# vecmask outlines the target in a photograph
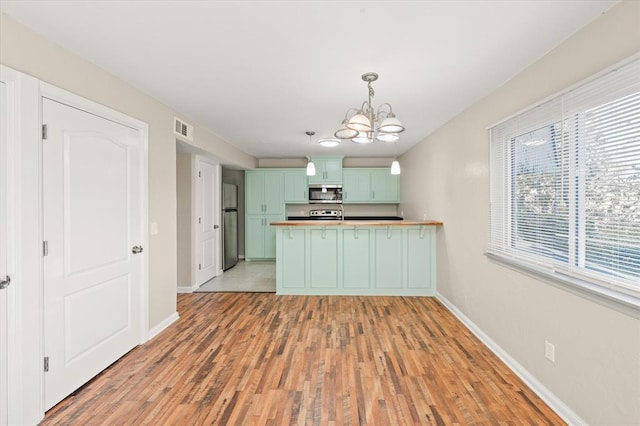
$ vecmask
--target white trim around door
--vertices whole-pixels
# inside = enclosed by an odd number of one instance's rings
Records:
[[[139,182],[142,198],[139,214],[142,222],[142,245],[148,248],[148,125],[142,122],[7,67],[0,64],[0,80],[7,85],[9,94],[10,160],[8,202],[10,212],[8,216],[13,233],[10,265],[13,290],[8,301],[8,386],[8,424],[38,424],[44,416],[43,325],[43,286],[42,251],[43,247],[42,212],[42,169],[41,98],[46,97],[139,130],[141,157]],[[142,263],[141,303],[137,310],[140,316],[139,343],[145,342],[148,337],[148,273],[149,265],[147,255]]]

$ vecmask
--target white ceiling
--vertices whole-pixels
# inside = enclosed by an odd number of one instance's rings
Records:
[[[113,1],[25,1],[1,0],[0,10],[41,34],[90,61],[178,111],[255,157],[289,157],[316,154],[368,157],[387,157],[401,154],[476,101],[485,96],[615,4],[614,0],[380,1],[178,1],[159,0]],[[375,143],[363,146],[348,141],[333,149],[319,147],[304,134],[307,129],[317,132],[315,138],[333,135],[348,108],[360,106],[368,94],[360,75],[372,70],[381,76],[375,84],[374,108],[388,101],[407,129],[396,144]]]

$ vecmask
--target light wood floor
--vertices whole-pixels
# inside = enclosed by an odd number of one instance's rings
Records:
[[[193,293],[178,296],[180,320],[147,344],[135,349],[75,393],[50,410],[42,424],[149,424],[158,425],[243,424],[394,425],[417,424],[563,424],[560,418],[549,408],[435,299],[422,297],[326,297],[280,296],[264,293]]]

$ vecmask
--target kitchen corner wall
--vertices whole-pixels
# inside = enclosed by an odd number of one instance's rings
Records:
[[[176,138],[173,132],[173,117],[177,116],[189,122],[190,120],[87,61],[42,37],[6,15],[0,13],[0,63],[147,123],[149,127],[148,162],[149,208],[149,223],[156,222],[159,233],[149,237],[149,329],[155,328],[176,313],[177,265],[176,252],[177,248],[176,179]],[[229,164],[241,168],[254,168],[257,164],[256,159],[194,123],[195,140],[191,145],[212,154],[224,164]]]
[[[429,219],[443,220],[444,226],[438,231],[437,287],[439,293],[450,302],[574,413],[589,424],[640,424],[640,321],[636,318],[526,275],[491,262],[485,256],[488,231],[489,170],[488,128],[495,123],[640,51],[640,1],[623,1],[495,91],[444,125],[401,157],[402,173],[402,201],[400,208],[408,219],[420,219],[425,212]],[[555,344],[556,362],[551,364],[544,356],[545,339]]]
[[[195,283],[195,278],[192,273],[193,267],[192,239],[193,235],[192,223],[193,211],[192,183],[193,165],[193,155],[186,153],[176,153],[176,160],[177,219],[177,283],[178,287],[189,288]]]

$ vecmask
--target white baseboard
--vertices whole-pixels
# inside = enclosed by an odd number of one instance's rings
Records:
[[[243,260],[245,259],[245,255],[242,254],[238,256],[238,259]]]
[[[197,285],[193,285],[195,286],[178,286],[177,289],[177,293],[192,293],[198,289],[200,287]]]
[[[539,381],[527,370],[497,344],[472,321],[453,304],[441,294],[437,293],[436,298],[455,316],[483,343],[499,358],[529,387],[566,422],[570,425],[586,425],[587,423],[582,419]]]
[[[160,323],[148,331],[146,342],[152,339],[162,332],[165,329],[179,319],[179,316],[177,312],[175,312]]]

